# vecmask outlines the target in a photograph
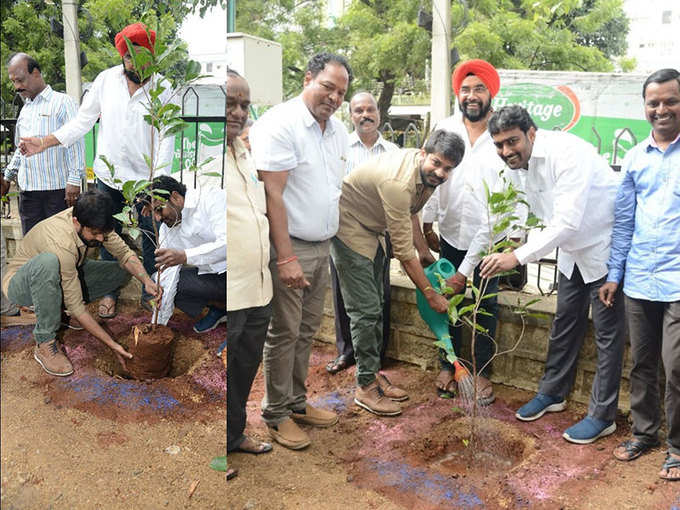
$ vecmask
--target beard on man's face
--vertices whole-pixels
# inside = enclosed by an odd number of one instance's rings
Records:
[[[122,60],[124,73],[129,80],[138,85],[141,83],[141,79],[137,72],[133,69],[127,69],[125,66],[125,61],[124,59]]]
[[[96,239],[88,240],[82,235],[82,226],[81,228],[77,233],[82,242],[88,247],[91,248],[101,247],[102,243]]]
[[[139,76],[136,71],[132,70],[125,69],[125,74],[129,80],[138,85],[142,82]]]
[[[464,100],[460,105],[459,103],[459,108],[463,115],[463,117],[472,122],[476,122],[486,117],[491,107],[491,101],[485,104],[483,101],[477,100]],[[469,104],[475,104],[478,108],[475,110],[469,110]]]

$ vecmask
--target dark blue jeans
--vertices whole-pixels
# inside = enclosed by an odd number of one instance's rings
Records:
[[[152,222],[152,216],[143,216],[141,213],[142,204],[137,204],[137,211],[139,214],[139,228],[147,233],[142,233],[142,262],[146,271],[150,276],[155,270],[155,248],[156,239],[154,235],[154,230]],[[98,179],[96,184],[97,189],[108,194],[111,198],[113,202],[113,214],[120,213],[125,205],[125,201],[121,192],[106,185],[105,183]],[[101,260],[116,260],[105,248],[100,247]],[[122,231],[122,224],[116,220],[114,222],[114,230],[120,235]],[[146,298],[144,290],[142,290],[142,297]]]
[[[477,315],[477,322],[488,331],[488,337],[481,333],[477,333],[475,344],[475,363],[480,375],[488,378],[491,373],[491,363],[482,370],[481,369],[492,357],[495,351],[494,344],[491,339],[495,339],[497,321],[496,317],[498,310],[497,298],[495,296],[483,301],[483,309],[493,316]],[[440,257],[449,260],[457,270],[465,257],[467,251],[457,249],[447,243],[444,239],[440,237]],[[453,348],[457,355],[460,355],[462,344],[463,325],[459,323],[449,327]],[[498,293],[498,277],[490,279],[485,294]],[[454,371],[453,367],[445,358],[445,351],[440,348],[440,365],[442,369]],[[474,270],[473,282],[478,289],[482,280],[479,274],[479,265]]]

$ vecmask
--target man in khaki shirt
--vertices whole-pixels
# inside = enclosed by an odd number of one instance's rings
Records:
[[[70,326],[74,329],[85,329],[113,350],[124,368],[126,359],[133,356],[107,334],[88,312],[85,304],[123,286],[132,274],[143,283],[146,291],[158,298],[162,292],[148,275],[139,260],[113,230],[112,203],[110,197],[98,191],[81,194],[74,206],[44,220],[32,228],[19,244],[15,255],[10,261],[2,281],[2,289],[13,302],[22,306],[34,306],[37,320],[34,332],[36,345],[33,356],[47,373],[57,376],[67,376],[73,373],[73,367],[56,342],[56,335],[60,326],[63,304],[72,317]],[[119,261],[96,261],[87,257],[88,248],[105,246]]]
[[[393,385],[383,376],[376,376],[380,366],[379,346],[382,340],[382,290],[384,250],[382,239],[386,230],[390,235],[394,254],[418,289],[422,291],[431,307],[440,314],[448,309],[448,300],[432,289],[420,263],[419,255],[429,255],[417,215],[436,187],[446,180],[450,171],[461,162],[464,152],[464,143],[458,135],[443,131],[434,131],[423,149],[405,149],[384,153],[360,166],[344,179],[339,206],[340,212],[338,233],[332,240],[331,254],[339,275],[341,289],[350,321],[350,326],[357,365],[357,389],[355,395],[355,403],[373,413],[385,416],[393,416],[401,413],[401,406],[396,402],[409,398],[405,391]]]

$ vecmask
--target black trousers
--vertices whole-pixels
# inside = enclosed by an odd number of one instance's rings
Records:
[[[272,311],[271,303],[262,307],[256,307],[227,312],[227,452],[237,449],[245,439],[244,431],[246,424],[246,406],[251,387],[262,358],[263,348]]]
[[[478,323],[490,332],[488,336],[478,332],[475,343],[475,363],[480,375],[488,378],[492,372],[492,364],[487,364],[494,354],[495,350],[494,345],[491,339],[495,339],[498,308],[496,296],[483,301],[483,309],[493,316],[478,315]],[[468,251],[457,249],[449,244],[440,236],[440,257],[449,260],[457,270],[465,257]],[[454,350],[457,355],[461,355],[463,325],[459,323],[455,326],[449,325],[449,332]],[[442,369],[454,371],[454,366],[445,359],[445,351],[440,348],[440,365]],[[485,294],[498,293],[498,277],[490,279]],[[473,281],[474,285],[479,289],[481,282],[478,265],[474,270]]]
[[[340,287],[339,279],[337,271],[332,259],[329,256],[335,321],[336,341],[337,350],[339,355],[344,355],[350,358],[354,358],[354,354],[350,328],[350,319],[346,311]],[[390,336],[390,313],[391,309],[390,302],[391,291],[390,274],[390,261],[392,253],[391,246],[388,235],[386,235],[386,242],[387,252],[385,258],[383,284],[383,308],[382,312],[383,324],[383,337],[382,344],[380,348],[380,357],[382,361],[385,357],[385,354]]]
[[[183,267],[180,271],[180,276],[177,291],[175,298],[175,306],[191,317],[195,317],[199,315],[208,304],[213,301],[217,301],[226,302],[226,272],[219,274],[210,273],[199,275],[196,267]]]
[[[65,201],[65,189],[56,189],[58,190],[36,191],[22,191],[19,195],[19,211],[22,227],[22,232],[24,236],[35,224],[60,212],[66,209],[67,205]]]

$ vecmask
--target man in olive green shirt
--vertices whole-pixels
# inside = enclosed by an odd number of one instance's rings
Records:
[[[15,256],[10,260],[2,281],[2,289],[14,303],[24,306],[34,306],[37,322],[33,332],[36,342],[34,357],[48,374],[64,377],[73,373],[73,366],[56,343],[56,335],[60,325],[63,305],[72,317],[71,328],[85,329],[113,350],[124,368],[126,359],[133,357],[108,334],[88,312],[85,304],[123,286],[133,274],[143,283],[146,291],[158,299],[162,291],[151,279],[136,256],[113,230],[112,201],[108,195],[97,191],[81,194],[74,206],[44,220],[32,228],[18,245]],[[117,261],[98,261],[87,257],[87,249],[103,246],[116,257]]]
[[[449,301],[432,289],[419,260],[434,262],[423,236],[418,214],[436,187],[446,180],[450,171],[461,162],[464,152],[464,143],[458,135],[438,129],[431,135],[423,149],[405,149],[387,152],[369,160],[355,169],[344,179],[339,204],[339,229],[332,241],[331,254],[339,275],[341,289],[350,321],[350,328],[357,366],[357,389],[355,395],[355,403],[373,413],[385,416],[393,416],[402,413],[398,402],[409,398],[405,391],[391,384],[384,375],[378,373],[380,366],[379,346],[382,341],[382,289],[384,250],[384,232],[389,232],[394,255],[402,264],[406,272],[434,310],[441,313],[447,311]]]

